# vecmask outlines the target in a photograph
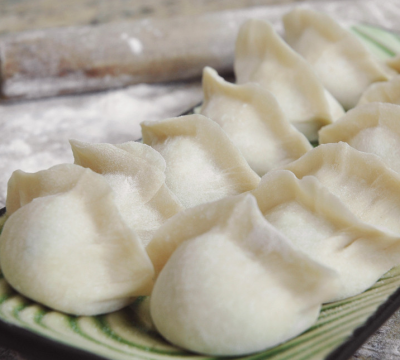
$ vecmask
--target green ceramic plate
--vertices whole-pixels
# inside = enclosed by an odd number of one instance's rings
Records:
[[[76,317],[53,311],[29,300],[15,292],[0,274],[0,345],[15,349],[27,355],[29,359],[66,359],[87,360],[91,359],[138,360],[196,360],[213,358],[193,354],[173,346],[161,338],[154,329],[149,313],[149,298],[140,297],[130,306],[120,311],[106,315],[90,317]],[[251,360],[269,359],[274,360],[347,360],[357,349],[400,305],[400,265],[386,274],[369,290],[355,297],[323,306],[319,319],[313,327],[296,338],[269,350],[241,358]],[[372,26],[360,25],[351,29],[380,59],[386,59],[400,52],[400,36]],[[0,213],[0,230],[5,218],[4,209]]]

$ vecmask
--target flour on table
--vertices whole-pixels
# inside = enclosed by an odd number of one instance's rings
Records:
[[[74,162],[68,140],[72,138],[88,142],[100,142],[119,143],[141,138],[139,122],[158,120],[176,116],[200,102],[202,97],[201,86],[199,82],[178,82],[176,83],[147,85],[143,84],[137,85],[124,89],[94,94],[53,98],[45,100],[0,105],[0,131],[1,135],[0,148],[0,209],[5,203],[7,182],[14,170],[21,169],[27,172],[34,172],[61,163]]]
[[[143,49],[143,45],[141,41],[137,38],[133,37],[129,37],[128,34],[124,33],[122,34],[121,35],[121,39],[127,42],[128,45],[132,53],[137,54],[137,55],[142,53]]]

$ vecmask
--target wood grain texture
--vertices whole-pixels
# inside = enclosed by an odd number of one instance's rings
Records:
[[[43,0],[0,0],[0,34],[54,27],[67,26],[110,23],[148,18],[167,18],[172,16],[191,15],[197,15],[209,12],[264,5],[279,4],[302,2],[302,0],[178,0],[71,0],[65,1]]]
[[[400,360],[400,311],[397,311],[374,335],[370,337],[368,341],[362,346],[352,358],[351,360]]]
[[[222,74],[232,71],[235,38],[241,25],[246,19],[253,18],[266,19],[274,25],[281,26],[281,16],[296,5],[291,0],[277,6],[248,7],[194,15],[186,15],[194,9],[189,6],[187,11],[182,10],[185,16],[149,18],[127,22],[112,22],[95,26],[90,25],[28,31],[20,33],[11,33],[0,38],[0,57],[2,82],[1,94],[4,99],[28,99],[111,89],[144,82],[149,83],[182,80],[201,76],[202,70],[205,66],[211,66]],[[350,15],[346,1],[341,0],[333,2],[315,1],[308,2],[308,6],[324,11],[326,4],[334,4],[333,14],[343,20],[370,19],[375,10],[371,1],[366,2],[368,6],[353,7]],[[236,0],[230,6],[239,4],[240,0]],[[211,1],[207,9],[216,1]]]
[[[127,22],[105,24],[97,27],[91,26],[60,28],[49,30],[37,30],[4,37],[0,44],[0,56],[2,80],[2,95],[6,98],[34,98],[109,89],[143,82],[151,83],[187,79],[200,76],[203,68],[208,65],[223,73],[232,70],[234,43],[239,27],[247,18],[266,17],[269,8],[263,7],[256,11],[250,9],[238,11],[227,11],[202,15],[157,19],[149,19]]]

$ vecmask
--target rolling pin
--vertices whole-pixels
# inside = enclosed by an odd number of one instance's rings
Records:
[[[1,86],[1,98],[6,99],[26,99],[103,90],[139,83],[151,83],[186,79],[200,76],[204,66],[211,66],[221,73],[232,72],[235,39],[240,25],[248,18],[268,18],[267,14],[271,11],[269,7],[262,7],[212,13],[196,16],[162,19],[147,19],[126,23],[108,24],[97,26],[72,27],[38,30],[4,36],[0,40]]]
[[[295,2],[290,4],[238,9],[185,17],[161,19],[157,18],[147,19],[125,23],[59,28],[32,31],[0,37],[0,99],[27,99],[104,90],[140,83],[152,83],[187,79],[201,76],[203,66],[211,66],[221,74],[232,72],[235,40],[241,24],[249,18],[265,19],[272,23],[278,30],[282,29],[281,16],[299,4]],[[398,12],[387,10],[384,14],[376,9],[381,5],[375,0],[339,1],[305,1],[302,6],[311,7],[316,10],[327,12],[342,22],[367,22],[398,29]],[[397,0],[386,0],[387,9],[398,8]]]

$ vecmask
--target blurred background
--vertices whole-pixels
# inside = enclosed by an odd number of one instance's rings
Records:
[[[0,35],[12,32],[63,26],[84,25],[92,25],[142,19],[150,17],[155,18],[165,18],[182,15],[197,15],[209,12],[231,9],[237,9],[255,6],[301,2],[301,0],[194,0],[88,0],[71,0],[65,2],[50,0],[0,0]]]
[[[73,137],[83,141],[118,143],[141,138],[139,122],[177,116],[202,100],[201,80],[202,68],[207,65],[214,67],[222,74],[230,76],[232,72],[234,41],[241,23],[247,18],[256,17],[268,20],[281,32],[280,17],[296,5],[306,6],[328,13],[345,26],[362,23],[374,24],[396,32],[400,31],[400,0],[316,0],[312,1],[290,0],[73,0],[64,1],[43,0],[0,0],[0,209],[5,205],[7,181],[15,169],[33,172],[61,163],[74,161],[67,140]],[[352,359],[400,359],[400,316],[398,312]],[[0,349],[0,360],[28,359],[9,349]]]

